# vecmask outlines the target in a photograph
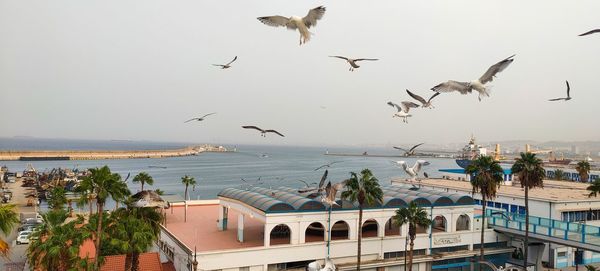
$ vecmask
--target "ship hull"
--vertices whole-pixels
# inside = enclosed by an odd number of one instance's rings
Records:
[[[457,159],[454,161],[458,164],[457,165],[464,169],[466,169],[472,162],[472,160],[468,159]]]

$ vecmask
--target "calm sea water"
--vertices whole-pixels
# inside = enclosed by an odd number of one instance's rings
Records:
[[[348,177],[351,171],[357,172],[369,167],[382,184],[388,184],[392,178],[407,177],[403,170],[393,165],[392,160],[405,160],[411,166],[417,158],[350,157],[340,157],[323,155],[326,151],[333,152],[360,153],[367,151],[371,154],[387,154],[394,155],[400,153],[394,149],[376,148],[345,148],[269,146],[237,146],[237,153],[205,153],[195,156],[155,159],[56,161],[23,162],[19,161],[0,161],[0,165],[6,165],[10,171],[23,171],[29,162],[37,169],[41,171],[57,167],[84,169],[108,165],[113,172],[119,173],[124,177],[131,173],[129,184],[132,191],[139,191],[139,185],[132,184],[130,180],[138,173],[144,171],[149,173],[155,180],[153,188],[159,188],[169,194],[184,195],[184,187],[181,183],[181,177],[187,174],[194,177],[198,183],[194,191],[190,191],[190,199],[214,199],[220,190],[229,187],[239,187],[246,184],[240,179],[243,178],[255,186],[268,187],[288,186],[293,187],[301,187],[305,185],[297,180],[303,180],[309,183],[319,181],[324,170],[314,171],[318,166],[334,161],[342,161],[329,168],[329,180],[333,182],[341,181]],[[184,146],[186,144],[121,141],[47,140],[27,139],[0,139],[0,148],[7,149],[164,149]],[[431,176],[440,176],[439,168],[457,168],[453,159],[427,159],[431,164],[423,169]]]

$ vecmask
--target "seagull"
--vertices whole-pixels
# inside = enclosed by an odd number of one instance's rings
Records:
[[[426,143],[421,143],[416,145],[415,145],[411,148],[408,150],[406,150],[406,149],[394,146],[393,148],[404,151],[405,152],[405,156],[410,156],[415,154],[415,149],[421,145],[425,144]]]
[[[596,33],[600,33],[600,29],[595,29],[581,34],[579,35],[577,36],[584,36]]]
[[[350,65],[349,71],[354,71],[354,69],[356,69],[360,67],[360,66],[356,64],[356,62],[361,61],[377,61],[378,59],[361,58],[357,59],[352,59],[342,56],[331,56],[329,57],[339,58],[347,61]]]
[[[264,130],[256,126],[242,126],[242,128],[247,129],[253,129],[257,130],[261,132],[261,136],[266,137],[266,133],[270,133],[268,132],[274,133],[282,137],[284,137],[284,135],[275,130]]]
[[[314,198],[324,191],[325,191],[325,182],[327,178],[328,174],[328,170],[326,170],[322,176],[322,177],[317,187],[310,187],[303,189],[299,190],[298,193],[302,194],[310,192],[311,193],[307,195],[307,197],[312,198]]]
[[[135,200],[131,204],[132,207],[144,207],[163,208],[167,209],[169,206],[168,202],[165,202],[155,191],[149,190],[145,190],[137,193],[130,197]]]
[[[480,102],[483,95],[489,97],[491,87],[486,87],[485,84],[492,81],[497,73],[501,72],[514,61],[513,57],[516,55],[513,55],[493,65],[478,79],[474,80],[470,82],[462,82],[450,80],[446,82],[439,84],[430,89],[436,92],[450,92],[457,91],[464,95],[472,92],[472,90],[476,90],[479,94],[478,98]]]
[[[392,102],[388,102],[387,104],[391,106],[396,108],[398,112],[393,115],[393,117],[398,117],[403,118],[403,122],[407,123],[407,118],[413,116],[409,114],[408,113],[411,107],[412,108],[416,108],[420,106],[412,102],[404,101],[399,105]]]
[[[316,261],[312,262],[308,264],[307,269],[309,271],[336,271],[336,268],[330,258],[326,258],[325,261],[325,267],[324,265],[321,269],[321,265]]]
[[[215,112],[211,113],[205,115],[201,117],[198,117],[190,119],[184,122],[185,123],[196,120],[197,121],[204,121],[206,117],[217,113]]]
[[[411,169],[408,167],[405,161],[396,161],[396,164],[402,167],[405,172],[411,177],[411,181],[415,179],[418,175],[418,173],[424,165],[429,165],[429,162],[428,162],[424,160],[417,160]]]
[[[306,182],[302,180],[298,180],[298,181],[303,183],[305,184],[305,188],[310,188],[312,184],[313,185],[318,185],[316,184],[318,183],[314,182],[310,184],[309,184]]]
[[[413,98],[418,101],[422,104],[421,106],[425,108],[426,107],[431,109],[435,107],[431,104],[431,100],[442,93],[438,92],[437,92],[429,98],[430,99],[426,101],[425,99],[420,96],[413,93],[407,89],[406,88],[406,92]]]
[[[316,171],[320,169],[325,167],[329,168],[334,164],[344,162],[342,161],[335,161],[331,162],[327,164],[322,165],[315,169],[313,170]]]
[[[284,26],[290,30],[294,30],[298,29],[300,36],[300,40],[299,45],[305,43],[310,40],[311,34],[308,29],[316,25],[318,20],[322,18],[326,10],[325,6],[320,6],[310,10],[306,16],[302,18],[297,16],[286,17],[277,15],[273,16],[258,17],[257,19],[261,22],[267,25],[275,27]]]
[[[549,99],[549,101],[557,101],[562,100],[567,101],[573,99],[570,96],[570,86],[568,81],[566,81],[567,91],[567,97],[565,98],[561,98]]]
[[[233,60],[232,59],[229,63],[222,65],[224,64],[211,64],[214,66],[218,66],[222,68],[220,69],[226,69],[230,68],[232,63],[237,60],[237,56],[235,56]]]

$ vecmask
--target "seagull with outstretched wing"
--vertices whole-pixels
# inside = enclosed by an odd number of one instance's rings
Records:
[[[217,113],[215,112],[211,113],[210,113],[203,116],[202,117],[198,117],[190,119],[184,122],[185,123],[192,121],[204,121],[206,117]]]
[[[332,57],[342,59],[347,61],[350,65],[349,71],[354,71],[354,69],[356,69],[360,67],[360,66],[356,64],[356,62],[363,61],[376,61],[379,59],[363,58],[353,59],[342,56],[337,56],[337,55],[335,56],[329,56]]]
[[[484,85],[492,81],[499,72],[501,72],[511,64],[515,60],[512,58],[516,55],[513,55],[489,67],[487,71],[478,79],[474,80],[470,82],[462,82],[451,80],[439,84],[430,89],[436,92],[452,92],[456,91],[464,95],[472,92],[472,90],[476,90],[479,94],[478,98],[480,102],[483,96],[489,97],[491,90],[491,86]]]
[[[331,162],[327,164],[322,165],[315,169],[313,170],[316,171],[320,169],[325,167],[329,168],[334,164],[344,162],[342,161],[335,161]]]
[[[396,113],[391,117],[396,117],[403,118],[403,122],[407,123],[407,118],[412,116],[409,112],[410,108],[416,108],[420,106],[416,104],[415,103],[406,101],[402,101],[399,106],[397,103],[389,102],[387,103],[388,105],[396,108],[397,109],[397,113]]]
[[[600,33],[600,29],[595,29],[591,30],[587,32],[583,33],[577,36],[585,36],[596,33]]]
[[[407,150],[403,148],[394,146],[393,148],[396,149],[401,150],[405,152],[405,156],[410,156],[415,154],[415,149],[420,146],[426,143],[420,143],[415,145],[408,150]]]
[[[269,129],[265,130],[260,128],[256,126],[242,126],[242,128],[247,129],[252,129],[257,130],[261,132],[261,136],[266,137],[266,133],[274,133],[282,137],[286,137],[284,135],[275,130],[271,129]]]
[[[306,197],[313,198],[325,191],[325,182],[327,178],[328,174],[328,170],[325,170],[324,174],[323,174],[319,183],[316,187],[310,187],[303,189],[298,190],[298,193],[302,194],[309,193]]]
[[[222,68],[220,69],[226,69],[230,68],[232,63],[237,60],[237,56],[235,56],[229,63],[225,64],[213,64],[213,66],[217,66]]]
[[[572,99],[570,96],[570,85],[568,81],[566,81],[567,91],[567,97],[563,98],[548,99],[550,100],[548,101],[557,101],[561,100],[568,101]]]
[[[425,108],[434,108],[434,107],[431,102],[432,99],[441,94],[440,92],[437,92],[430,97],[429,100],[426,100],[422,97],[418,95],[413,93],[407,89],[406,88],[406,92],[413,98],[421,103],[421,107]]]
[[[397,165],[402,167],[403,170],[411,177],[411,181],[415,180],[415,179],[418,175],[419,172],[424,165],[429,165],[430,163],[424,160],[417,160],[413,166],[414,167],[408,167],[408,166],[405,161],[396,161]]]
[[[258,17],[257,19],[261,22],[269,26],[278,27],[283,26],[290,30],[298,30],[300,34],[300,40],[299,44],[301,45],[309,41],[311,37],[311,33],[308,29],[316,25],[318,20],[322,18],[326,10],[325,6],[320,6],[310,10],[306,16],[301,18],[297,16],[286,17],[277,15],[273,16]]]

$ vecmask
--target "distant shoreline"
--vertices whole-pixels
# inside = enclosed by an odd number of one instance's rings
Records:
[[[205,152],[229,152],[224,146],[215,146],[206,144],[204,145],[195,145],[177,149],[157,150],[4,150],[0,151],[0,161],[40,161],[63,160],[89,160],[112,159],[130,159],[155,158],[178,157],[196,155]]]

